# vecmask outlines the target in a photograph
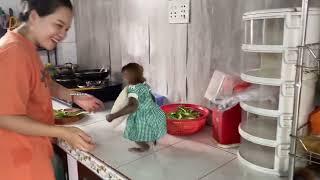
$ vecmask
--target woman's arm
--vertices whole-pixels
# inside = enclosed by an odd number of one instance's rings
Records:
[[[0,118],[0,128],[1,128],[16,132],[21,134],[33,136],[41,136],[54,137],[61,138],[65,136],[63,129],[55,126],[49,125],[33,120],[30,118],[26,116],[5,116],[1,115]]]
[[[90,151],[94,148],[91,137],[81,130],[77,128],[73,127],[65,127],[46,124],[34,120],[27,116],[11,115],[0,115],[0,129],[4,129],[21,134],[29,136],[34,136],[51,137],[63,139],[69,143],[72,147],[86,151]],[[60,86],[52,82],[51,91],[53,87],[53,92],[55,96],[61,97],[65,100],[68,100],[68,95],[70,99],[71,97],[69,93],[73,92],[69,90],[64,90],[64,88],[58,87]]]
[[[134,113],[138,108],[139,103],[138,103],[137,99],[136,99],[132,97],[130,97],[129,100],[128,104],[124,108],[113,114],[108,115],[107,117],[107,121],[111,122],[113,120],[119,117],[129,114]]]
[[[64,87],[56,82],[52,80],[50,84],[50,91],[52,96],[66,101],[68,102],[72,102],[72,97],[71,95],[75,93],[75,92],[71,90]]]
[[[15,132],[21,134],[31,136],[36,136],[51,137],[63,139],[69,143],[72,147],[80,149],[86,151],[91,151],[94,147],[91,137],[81,130],[77,128],[71,127],[67,127],[51,125],[45,124],[38,121],[33,120],[26,116],[8,116],[0,115],[0,128]]]
[[[66,101],[75,103],[79,106],[85,110],[89,112],[93,112],[104,109],[104,105],[103,102],[93,96],[88,94],[86,94],[78,95],[81,94],[81,93],[68,89],[59,84],[54,81],[51,81],[50,86],[50,91],[52,96]]]

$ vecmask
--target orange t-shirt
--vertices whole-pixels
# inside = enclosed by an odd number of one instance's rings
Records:
[[[30,41],[19,34],[14,32],[7,32],[0,40],[0,82],[1,86],[0,91],[0,115],[10,115],[27,116],[36,121],[53,125],[54,121],[51,98],[49,88],[49,84],[50,78],[43,65],[37,52],[36,46]],[[5,129],[0,129],[0,179],[11,180],[54,180],[54,175],[51,161],[53,153],[50,139],[47,137],[39,137],[22,135]]]

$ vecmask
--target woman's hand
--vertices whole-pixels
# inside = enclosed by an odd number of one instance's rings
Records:
[[[94,149],[95,147],[91,137],[84,132],[78,128],[74,127],[62,127],[61,126],[62,130],[61,138],[64,140],[73,147],[73,148],[82,150],[83,151],[90,151]]]
[[[79,96],[73,96],[73,102],[75,103],[86,111],[91,112],[95,112],[104,109],[104,105],[103,102],[91,95],[87,94]]]
[[[52,81],[50,81],[50,87],[51,95],[56,98],[64,100],[68,102],[72,102],[72,101],[85,110],[85,111],[92,112],[98,111],[104,109],[104,104],[98,99],[91,95],[87,94],[83,94],[66,88],[56,82]],[[82,95],[77,95],[77,94],[81,94]]]

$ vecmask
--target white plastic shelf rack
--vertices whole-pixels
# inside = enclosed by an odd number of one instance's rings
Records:
[[[260,86],[261,98],[257,97],[254,101],[240,102],[243,112],[242,122],[239,127],[239,132],[242,137],[238,155],[241,162],[248,166],[266,173],[275,174],[281,176],[287,176],[288,170],[291,126],[293,115],[294,93],[294,84],[296,68],[295,66],[298,56],[298,46],[300,42],[301,30],[301,8],[288,8],[284,9],[274,9],[249,12],[243,15],[244,30],[244,43],[242,46],[244,67],[241,75],[241,79],[247,82]],[[299,120],[301,124],[307,121],[308,116],[313,107],[313,101],[317,77],[316,73],[305,72],[303,81]],[[320,8],[310,8],[308,22],[307,43],[315,43],[320,41]],[[315,67],[314,60],[306,61],[304,66],[311,67]],[[265,92],[270,93],[271,99],[266,98]]]

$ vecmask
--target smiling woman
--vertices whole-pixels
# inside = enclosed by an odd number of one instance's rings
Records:
[[[37,45],[49,50],[54,49],[59,41],[64,39],[71,23],[73,14],[72,10],[72,6],[69,0],[22,0],[22,10],[20,18],[22,22],[15,30],[7,32],[0,40],[0,80],[1,84],[0,103],[0,135],[1,139],[0,144],[1,150],[0,157],[1,161],[0,166],[0,175],[1,179],[47,180],[53,180],[54,176],[51,162],[53,153],[50,138],[59,138],[64,140],[74,147],[86,151],[92,150],[94,146],[90,137],[85,133],[79,129],[74,127],[64,127],[54,125],[54,121],[51,98],[53,96],[68,101],[72,101],[87,111],[95,111],[103,108],[103,103],[91,95],[75,96],[76,92],[67,89],[57,84],[51,80],[43,65],[37,52]]]
[[[47,1],[31,0],[23,0],[21,4],[23,10],[20,14],[20,20],[23,22],[28,22],[32,25],[35,36],[32,40],[38,45],[48,50],[52,50],[57,44],[59,42],[65,38],[67,32],[70,27],[72,20],[73,13],[72,12],[72,3],[68,0],[51,0]]]

